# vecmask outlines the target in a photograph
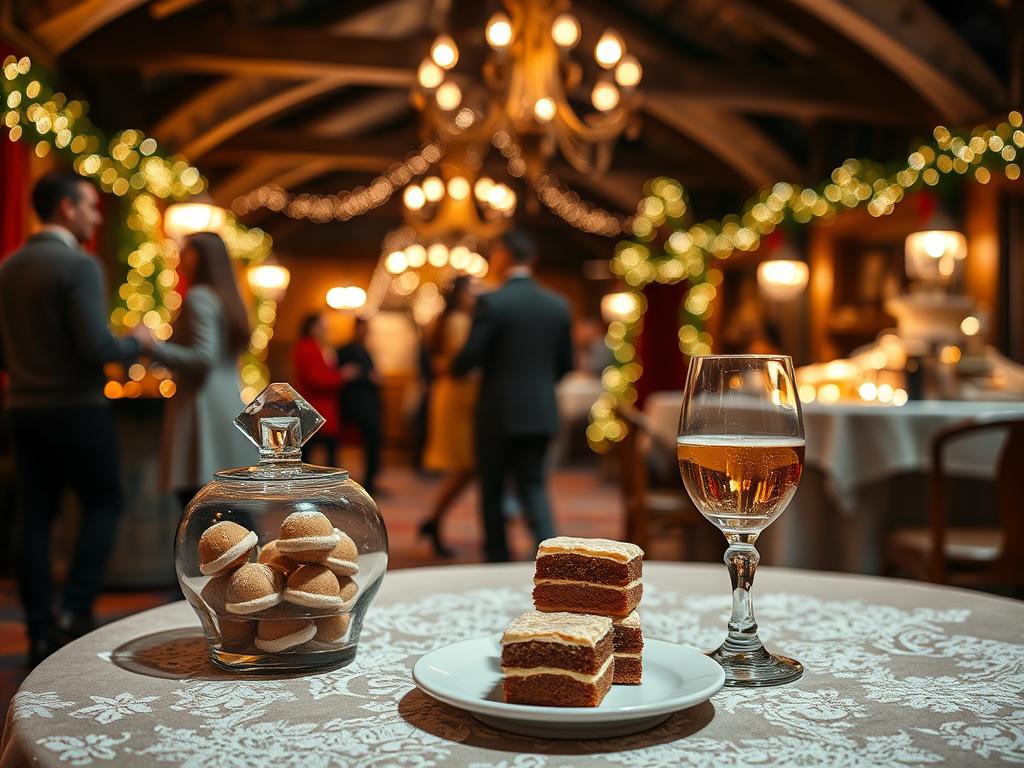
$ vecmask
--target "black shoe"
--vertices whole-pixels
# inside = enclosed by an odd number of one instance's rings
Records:
[[[418,534],[420,538],[426,537],[430,539],[434,552],[438,557],[447,558],[454,557],[455,553],[444,545],[440,537],[438,521],[434,519],[428,519],[422,523],[418,530]]]
[[[92,631],[96,626],[95,618],[92,613],[79,614],[68,611],[61,611],[56,618],[55,636],[62,645],[70,642]]]
[[[29,669],[37,667],[41,662],[58,649],[58,643],[49,635],[30,638],[28,661]]]

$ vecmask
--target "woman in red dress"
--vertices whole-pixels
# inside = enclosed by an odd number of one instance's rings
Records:
[[[319,446],[323,447],[327,455],[326,463],[333,466],[341,432],[339,395],[346,381],[358,373],[353,363],[339,368],[334,348],[328,344],[326,325],[320,313],[306,315],[301,326],[300,338],[293,350],[293,369],[296,390],[325,418],[325,423],[305,445],[306,458]]]

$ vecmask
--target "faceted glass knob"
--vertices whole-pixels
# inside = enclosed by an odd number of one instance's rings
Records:
[[[234,419],[235,426],[254,444],[259,448],[261,461],[295,461],[300,459],[302,445],[325,423],[325,419],[295,390],[288,383],[271,383]]]

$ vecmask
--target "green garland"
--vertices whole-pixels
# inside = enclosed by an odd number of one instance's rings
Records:
[[[633,224],[633,239],[618,244],[610,268],[626,282],[637,298],[637,316],[628,323],[611,323],[605,340],[617,360],[602,375],[606,391],[592,408],[588,439],[594,451],[605,452],[626,434],[626,425],[615,416],[615,403],[636,401],[634,383],[642,373],[642,365],[635,353],[634,340],[643,320],[642,288],[651,283],[690,282],[681,306],[680,349],[686,355],[710,354],[713,339],[703,328],[722,278],[722,271],[710,265],[717,259],[727,259],[736,251],[755,251],[763,238],[785,221],[801,227],[815,221],[829,221],[841,210],[865,207],[874,218],[891,214],[908,192],[939,185],[944,179],[972,178],[979,183],[989,183],[996,172],[1013,181],[1021,177],[1021,154],[1024,150],[1024,119],[1019,111],[1011,111],[1005,120],[993,126],[979,126],[970,131],[953,132],[941,125],[934,129],[932,139],[911,150],[905,162],[892,169],[870,160],[848,159],[819,184],[808,188],[782,181],[757,193],[745,206],[742,213],[687,226],[682,221],[687,209],[685,191],[678,181],[659,177],[648,183]]]
[[[126,271],[110,318],[113,326],[124,329],[146,324],[160,340],[170,338],[172,319],[183,299],[177,291],[178,246],[162,232],[162,204],[183,200],[205,191],[207,184],[199,170],[180,157],[162,154],[155,139],[133,129],[120,131],[108,139],[89,121],[87,103],[69,99],[49,85],[45,76],[34,69],[30,58],[9,56],[3,63],[4,124],[10,140],[29,142],[39,158],[56,151],[81,174],[94,179],[102,190],[123,200],[122,230],[118,234],[118,256]],[[253,339],[241,362],[246,395],[255,395],[268,381],[265,359],[276,310],[272,302],[257,298]],[[270,236],[258,229],[247,229],[230,215],[224,234],[230,256],[246,265],[260,261],[270,254],[272,243]]]

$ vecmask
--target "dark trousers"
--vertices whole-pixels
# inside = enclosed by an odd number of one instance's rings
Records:
[[[382,439],[382,427],[379,409],[366,408],[354,412],[345,417],[357,428],[361,437],[364,453],[365,468],[362,486],[371,494],[375,491],[377,475],[379,471]]]
[[[324,436],[317,433],[306,442],[302,449],[303,461],[310,461],[311,454],[315,451],[318,446],[322,446],[326,452],[327,456],[326,461],[326,466],[334,466],[337,460],[336,455],[337,454],[338,442],[337,438],[328,436]]]
[[[511,473],[527,521],[538,543],[555,535],[552,517],[545,489],[545,456],[550,439],[550,435],[498,435],[477,433],[478,472],[481,490],[481,500],[485,540],[483,544],[488,562],[507,562],[510,558],[502,504],[506,477]]]
[[[52,524],[59,515],[63,491],[68,487],[77,495],[82,509],[73,558],[63,591],[60,609],[79,615],[91,612],[114,541],[122,504],[119,464],[119,443],[111,408],[104,406],[75,408],[13,410],[8,413],[12,450],[17,474],[16,487],[21,523],[19,590],[30,638],[42,638],[51,630],[53,619],[50,538]]]

